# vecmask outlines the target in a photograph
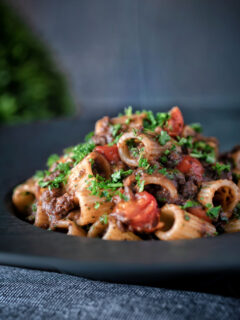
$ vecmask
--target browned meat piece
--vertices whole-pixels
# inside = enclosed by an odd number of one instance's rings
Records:
[[[175,168],[181,160],[182,159],[182,155],[178,152],[174,151],[169,154],[168,159],[166,163],[166,167],[169,168]]]
[[[50,217],[53,216],[58,219],[62,218],[71,210],[75,207],[73,197],[66,193],[62,194],[62,193],[61,189],[54,189],[52,190],[48,190],[44,191],[41,197],[42,204],[42,208]]]
[[[182,187],[180,193],[181,191],[182,196],[186,199],[193,199],[197,196],[198,190],[198,188],[194,181],[191,179],[189,179]]]

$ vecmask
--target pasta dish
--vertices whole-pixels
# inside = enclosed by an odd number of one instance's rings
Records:
[[[69,235],[94,238],[101,238],[105,240],[166,240],[189,239],[220,235],[218,234],[240,231],[240,147],[236,147],[230,152],[219,154],[217,138],[203,136],[200,123],[186,125],[179,107],[174,107],[167,113],[159,112],[155,114],[146,110],[133,112],[131,107],[127,107],[124,113],[114,118],[104,117],[96,122],[95,131],[88,134],[84,143],[65,149],[62,156],[54,154],[47,159],[47,170],[37,171],[35,175],[14,189],[12,199],[17,210],[24,220],[44,229],[63,232]]]

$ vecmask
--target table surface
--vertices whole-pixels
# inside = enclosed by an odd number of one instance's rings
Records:
[[[144,320],[158,319],[165,320],[191,319],[200,320],[205,319],[213,320],[228,319],[235,320],[239,319],[240,309],[240,301],[239,299],[201,293],[139,286],[133,285],[115,284],[84,279],[79,277],[42,271],[22,269],[20,268],[0,266],[0,319],[72,319],[123,320],[133,319]]]

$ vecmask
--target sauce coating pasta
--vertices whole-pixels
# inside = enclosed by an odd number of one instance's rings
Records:
[[[133,112],[131,107],[125,108],[125,114],[114,118],[104,117],[96,122],[95,131],[88,134],[84,143],[65,149],[62,157],[54,154],[47,161],[48,170],[37,171],[35,175],[14,189],[12,199],[15,206],[24,219],[38,227],[63,232],[69,235],[110,240],[167,240],[190,239],[217,235],[226,232],[240,232],[240,178],[239,161],[240,147],[235,147],[232,151],[219,155],[218,142],[215,138],[202,136],[200,124],[186,125],[180,109],[175,106],[168,113],[145,111]]]

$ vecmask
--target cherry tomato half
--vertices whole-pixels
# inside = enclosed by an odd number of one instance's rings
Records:
[[[97,146],[94,150],[102,154],[106,157],[108,161],[113,162],[118,162],[120,159],[118,151],[117,145],[110,146],[106,145],[102,146]]]
[[[187,209],[188,212],[206,221],[211,223],[212,222],[210,218],[206,215],[206,209],[205,211],[202,207],[198,206],[200,207],[192,207]]]
[[[143,191],[135,195],[135,199],[127,201],[122,201],[117,204],[114,210],[114,215],[121,221],[127,224],[131,231],[146,232],[151,232],[155,230],[158,224],[159,220],[159,213],[160,211],[157,206],[157,202],[154,196],[147,192]]]
[[[173,107],[170,112],[170,119],[169,119],[165,130],[166,130],[171,137],[175,137],[180,135],[182,132],[184,125],[184,120],[181,112],[179,108],[177,107]]]
[[[200,179],[202,179],[202,176],[204,172],[204,169],[200,161],[188,155],[187,155],[183,157],[181,162],[177,165],[177,169],[183,173],[185,174],[189,174],[199,178]]]

